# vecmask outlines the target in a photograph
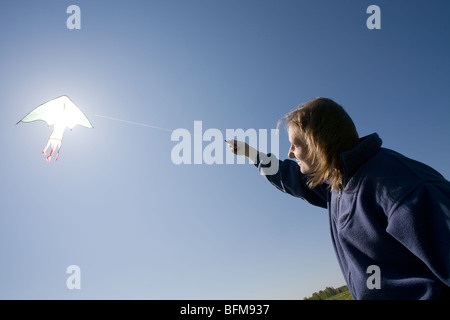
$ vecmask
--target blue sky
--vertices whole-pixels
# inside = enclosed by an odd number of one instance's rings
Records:
[[[342,104],[355,121],[360,137],[378,131],[385,146],[428,164],[449,178],[449,105],[447,94],[450,82],[449,1],[272,0],[94,1],[2,1],[0,5],[0,108],[2,159],[0,234],[0,299],[300,299],[328,286],[345,285],[330,240],[327,212],[278,191],[263,179],[252,165],[174,165],[171,159],[172,142],[170,132],[98,117],[102,115],[171,129],[184,128],[193,133],[194,121],[202,121],[203,129],[272,129],[283,115],[302,102],[318,96],[329,97]],[[42,122],[14,124],[37,105],[66,93],[90,119],[95,129],[79,127],[66,131],[59,161],[47,163],[40,153],[52,130]],[[67,7],[73,3],[81,8],[81,30],[66,29]],[[373,3],[381,8],[381,30],[368,30],[366,8]],[[66,285],[68,265],[78,265],[81,270],[81,290],[69,290]],[[285,158],[289,147],[285,131],[280,132],[280,157]]]

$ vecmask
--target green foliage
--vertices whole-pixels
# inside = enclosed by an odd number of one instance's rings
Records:
[[[349,291],[345,291],[345,292],[338,293],[337,295],[327,298],[326,300],[353,300],[353,299]]]
[[[353,300],[353,299],[349,291],[347,286],[341,286],[343,287],[336,288],[330,287],[326,287],[325,290],[321,290],[318,292],[313,293],[311,297],[307,298],[306,297],[302,300]]]

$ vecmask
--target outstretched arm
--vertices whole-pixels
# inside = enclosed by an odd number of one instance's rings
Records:
[[[322,185],[311,189],[307,185],[307,176],[301,173],[298,164],[290,160],[281,161],[271,154],[266,155],[266,154],[259,152],[244,142],[233,140],[229,140],[227,143],[234,154],[239,155],[244,155],[251,160],[260,172],[267,180],[281,191],[303,199],[312,204],[320,207],[327,208],[327,195],[328,191],[325,185]],[[274,165],[274,161],[279,162]],[[276,167],[276,171],[272,169]]]

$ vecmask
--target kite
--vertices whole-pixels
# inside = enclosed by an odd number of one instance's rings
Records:
[[[51,147],[50,153],[46,159],[48,163],[51,159],[52,154],[56,151],[55,161],[57,160],[61,146],[64,132],[66,127],[71,129],[77,125],[83,126],[87,128],[93,128],[93,126],[85,115],[73,102],[68,96],[64,95],[40,105],[29,113],[16,124],[23,122],[27,123],[39,120],[45,121],[49,126],[53,125],[53,131],[49,138],[45,147],[41,153],[46,156],[47,149]]]

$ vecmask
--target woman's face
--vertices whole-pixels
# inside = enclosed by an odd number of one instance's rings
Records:
[[[291,159],[295,159],[300,167],[300,171],[304,174],[307,174],[312,172],[311,167],[309,162],[304,160],[304,154],[305,150],[301,147],[301,144],[295,136],[294,131],[291,127],[288,127],[288,136],[291,146],[289,151],[288,156]]]

